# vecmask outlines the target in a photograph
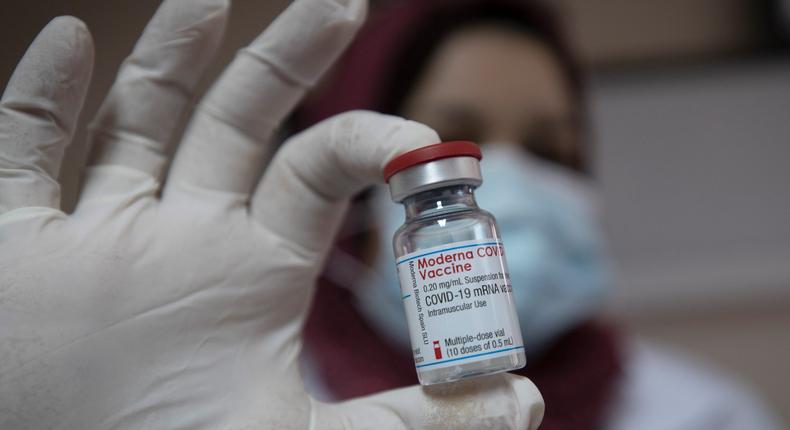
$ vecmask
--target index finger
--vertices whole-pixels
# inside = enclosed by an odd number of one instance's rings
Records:
[[[264,145],[273,130],[341,53],[363,21],[367,6],[366,0],[297,0],[247,47],[242,49],[199,105],[185,133],[181,147],[176,155],[168,180],[168,189],[174,184],[187,184],[192,187],[241,193],[250,193],[268,149]]]
[[[30,46],[16,68],[0,101],[0,214],[19,208],[39,206],[60,209],[60,187],[57,180],[62,158],[66,147],[71,141],[90,81],[94,55],[92,38],[86,26],[76,18],[63,16],[53,19],[39,34]]]

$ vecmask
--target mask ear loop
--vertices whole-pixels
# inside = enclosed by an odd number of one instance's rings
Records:
[[[358,284],[360,280],[374,275],[376,271],[359,258],[335,245],[328,258],[323,274],[326,279],[338,286],[350,291]],[[368,198],[352,201],[347,213],[347,218],[336,238],[336,243],[355,236],[359,236],[368,233],[374,233],[380,229],[379,223],[375,219],[375,212],[371,207],[372,196],[368,192]]]
[[[359,284],[360,279],[364,279],[369,277],[378,275],[373,269],[356,257],[345,251],[335,248],[330,255],[323,274],[324,277],[334,284],[349,291],[353,291],[354,287]]]
[[[369,199],[365,199],[352,202],[347,211],[346,219],[337,234],[336,241],[345,239],[367,232],[376,230],[378,226],[370,209]]]

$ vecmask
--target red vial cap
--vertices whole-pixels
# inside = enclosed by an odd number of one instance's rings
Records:
[[[389,182],[389,180],[394,174],[419,164],[446,158],[464,156],[470,156],[482,160],[482,154],[478,146],[474,143],[470,141],[448,141],[430,145],[404,153],[394,158],[385,166],[383,170],[385,181]]]

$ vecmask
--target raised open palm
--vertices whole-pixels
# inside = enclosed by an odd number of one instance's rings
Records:
[[[196,108],[171,165],[166,154],[180,118],[189,107],[197,81],[220,41],[229,6],[222,0],[173,0],[164,2],[130,55],[91,127],[92,153],[77,209],[69,215],[60,210],[57,176],[64,148],[70,141],[90,79],[93,57],[91,37],[84,25],[74,18],[56,18],[39,35],[18,66],[4,94],[0,114],[0,428],[167,428],[536,428],[542,414],[542,398],[526,379],[503,375],[428,390],[416,386],[332,406],[313,401],[304,390],[296,363],[300,348],[300,333],[317,276],[350,196],[380,178],[382,165],[401,152],[439,141],[434,131],[417,123],[368,112],[349,112],[324,122],[288,140],[260,176],[272,152],[266,142],[275,127],[342,50],[364,18],[364,1],[298,0],[237,57]]]

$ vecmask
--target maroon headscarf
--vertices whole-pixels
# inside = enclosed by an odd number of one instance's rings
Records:
[[[472,23],[493,21],[518,28],[545,42],[565,67],[568,81],[577,98],[581,99],[581,85],[577,71],[550,14],[532,3],[507,0],[407,0],[380,11],[370,19],[329,77],[329,84],[319,89],[294,115],[293,122],[297,128],[303,128],[332,115],[352,109],[369,109],[398,115],[405,94],[409,92],[436,47],[450,32]],[[417,383],[414,364],[408,347],[392,344],[375,331],[356,308],[350,291],[322,277],[305,330],[305,346],[325,387],[338,399],[345,399]],[[621,372],[617,338],[610,330],[592,322],[586,322],[570,330],[558,339],[539,357],[530,357],[526,368],[514,373],[529,377],[539,388],[546,402],[546,414],[541,428],[545,430],[580,430],[601,428]],[[364,255],[364,240],[351,236],[335,245],[343,251],[358,257]],[[586,158],[582,158],[571,168],[586,171]]]

